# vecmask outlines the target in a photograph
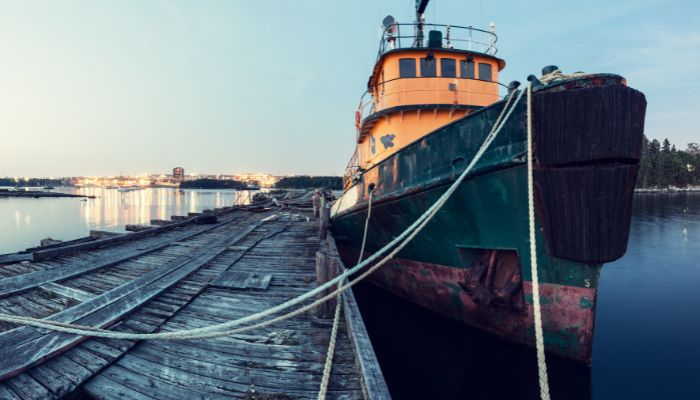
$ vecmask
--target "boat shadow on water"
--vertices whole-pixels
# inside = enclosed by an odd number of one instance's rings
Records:
[[[372,284],[362,283],[356,287],[355,294],[386,380],[394,399],[539,399],[539,391],[535,350],[466,326],[456,321],[438,315],[379,289]],[[589,367],[548,354],[547,361],[552,398],[571,399],[589,399],[591,395],[591,371]]]

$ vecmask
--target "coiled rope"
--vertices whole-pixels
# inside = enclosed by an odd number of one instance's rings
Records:
[[[508,106],[514,96],[510,96],[499,118],[470,163],[455,181],[431,207],[403,232],[383,247],[363,261],[327,282],[309,291],[276,306],[238,319],[205,327],[178,331],[151,333],[129,333],[42,319],[0,314],[0,320],[8,322],[79,335],[120,339],[143,340],[169,340],[204,339],[228,336],[246,331],[263,327],[293,317],[311,309],[350,288],[376,270],[397,254],[418,234],[437,213],[473,169],[508,120],[525,92],[521,90],[510,108]],[[234,329],[230,328],[253,322],[278,313],[299,304],[339,283],[372,263],[394,246],[397,246],[380,261],[356,278],[325,296],[307,305],[286,314],[261,322]]]

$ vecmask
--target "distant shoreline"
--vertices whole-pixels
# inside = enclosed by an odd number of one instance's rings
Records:
[[[700,187],[693,187],[681,188],[671,187],[669,188],[635,188],[634,192],[637,193],[685,193],[689,192],[693,193],[700,192]]]

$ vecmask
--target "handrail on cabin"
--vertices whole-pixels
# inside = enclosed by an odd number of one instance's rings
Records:
[[[443,40],[442,48],[457,49],[479,52],[492,56],[497,53],[496,43],[498,39],[492,24],[491,30],[485,30],[468,26],[464,26],[428,23],[400,23],[396,22],[389,26],[383,30],[382,36],[379,47],[378,58],[390,50],[406,48],[426,48],[424,41],[423,29],[436,30],[441,31]],[[404,27],[412,27],[414,31],[409,34],[401,34],[402,26],[404,31],[408,30]]]
[[[496,43],[498,39],[492,24],[489,31],[469,26],[464,26],[428,23],[401,23],[395,22],[383,30],[379,48],[378,59],[388,51],[407,48],[423,49],[429,48],[424,42],[423,29],[441,31],[443,40],[440,48],[465,50],[493,56],[497,53]],[[360,126],[366,117],[374,112],[375,103],[373,98],[365,99],[370,92],[370,88],[362,94],[358,107],[356,118],[358,137]],[[344,176],[345,185],[351,180],[360,167],[356,149],[347,166]],[[408,79],[399,77],[380,82],[374,86],[379,86],[400,79]],[[414,28],[412,34],[401,34],[402,26],[405,33],[408,27]]]

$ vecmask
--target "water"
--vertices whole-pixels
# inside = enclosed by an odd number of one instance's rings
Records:
[[[700,193],[675,194],[638,194],[635,199],[629,249],[623,258],[604,267],[600,283],[592,369],[553,357],[547,358],[553,399],[700,399],[700,348],[697,343],[700,332]],[[538,391],[534,351],[466,327],[456,322],[442,318],[369,286],[360,286],[356,294],[394,399],[537,399]],[[122,231],[125,224],[146,224],[152,219],[167,219],[173,215],[247,202],[249,193],[221,190],[148,189],[124,193],[113,189],[85,188],[61,190],[100,197],[86,201],[75,198],[20,198],[0,199],[0,253],[12,252],[37,245],[40,239],[48,236],[66,240],[86,236],[91,229]]]
[[[700,399],[700,280],[700,193],[638,194],[635,198],[630,240],[625,257],[604,266],[600,282],[592,368],[585,367],[553,357],[547,358],[553,399]],[[535,354],[532,350],[468,328],[393,297],[369,285],[358,288],[357,297],[391,391],[395,399],[539,399]]]
[[[186,189],[182,190],[171,188],[151,188],[126,192],[121,192],[116,189],[92,188],[58,188],[54,191],[98,196],[82,202],[80,198],[0,198],[0,254],[14,252],[39,245],[40,240],[47,237],[64,240],[74,239],[88,235],[90,230],[101,230],[124,232],[125,224],[149,224],[151,219],[170,219],[170,215],[185,215],[189,212],[201,212],[202,210],[247,203],[252,193],[247,191]]]

